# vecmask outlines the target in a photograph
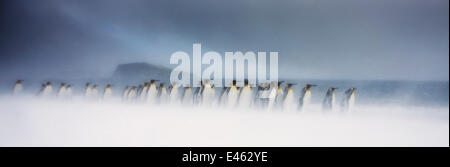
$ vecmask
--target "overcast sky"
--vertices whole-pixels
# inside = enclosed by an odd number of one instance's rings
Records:
[[[110,75],[118,63],[143,62],[168,66],[171,54],[176,51],[184,51],[192,53],[192,43],[201,43],[204,51],[213,50],[222,53],[226,51],[279,51],[279,77],[298,78],[341,79],[389,79],[424,80],[448,80],[449,72],[449,0],[347,0],[343,1],[325,0],[288,1],[278,0],[229,0],[225,1],[213,0],[173,0],[152,1],[148,0],[80,0],[76,1],[58,0],[10,0],[9,2],[1,1],[0,20],[0,73],[3,78],[50,77],[93,77]]]

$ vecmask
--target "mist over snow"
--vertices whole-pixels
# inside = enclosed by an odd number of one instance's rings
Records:
[[[156,105],[133,103],[124,103],[119,99],[111,99],[107,101],[91,101],[78,97],[71,100],[43,99],[32,96],[16,97],[1,95],[0,100],[0,146],[190,146],[322,146],[449,146],[449,116],[448,107],[410,107],[395,105],[357,105],[352,113],[327,113],[321,112],[319,104],[314,104],[310,111],[300,112],[278,111],[266,111],[247,109],[227,109],[216,107],[161,105]]]

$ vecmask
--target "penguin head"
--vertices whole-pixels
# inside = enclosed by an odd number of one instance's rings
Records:
[[[95,84],[94,83],[93,88],[97,88],[97,85]]]
[[[65,87],[65,83],[61,83],[61,87]]]
[[[85,86],[88,87],[90,86],[90,83],[86,83]]]
[[[234,80],[232,82],[232,86],[236,86],[237,82],[238,81]]]
[[[277,83],[278,87],[280,87],[283,83],[285,81],[280,81]]]
[[[305,84],[305,88],[310,89],[308,88],[316,87],[318,85],[309,84]]]
[[[212,86],[214,85],[210,84],[210,80],[204,80],[203,83],[203,87],[205,87],[209,88],[214,87]]]
[[[22,84],[23,80],[18,80],[17,79],[16,84]]]
[[[244,81],[244,86],[247,87],[248,87],[249,83],[249,81],[250,80],[246,79]]]
[[[286,86],[286,88],[291,89],[292,87],[293,86],[297,84],[287,83]]]
[[[337,89],[339,88],[330,87],[332,88],[329,88],[329,91],[332,92],[336,90]]]
[[[108,85],[107,83],[106,88],[111,88],[112,87],[109,83]]]
[[[204,87],[209,87],[207,88],[211,87],[212,89],[213,85],[211,84],[211,80],[203,80],[201,83],[203,88]]]
[[[71,88],[71,85],[70,84],[65,87],[67,88]]]
[[[51,82],[47,82],[46,85],[47,86],[51,86]]]
[[[348,89],[345,93],[352,93],[357,89],[353,87],[352,87]]]

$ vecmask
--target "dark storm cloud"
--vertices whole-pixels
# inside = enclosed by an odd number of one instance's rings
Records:
[[[199,1],[145,1],[141,0],[121,1],[78,1],[49,0],[45,1],[14,1],[2,4],[1,25],[1,73],[26,77],[32,75],[46,77],[67,75],[77,77],[108,75],[118,63],[142,61],[168,66],[171,53],[181,50],[191,53],[192,43],[201,42],[204,50],[227,51],[279,51],[280,77],[305,78],[397,79],[427,80],[431,79],[448,80],[448,11],[448,1],[443,0],[417,1],[308,1],[275,1],[265,0],[255,1]]]

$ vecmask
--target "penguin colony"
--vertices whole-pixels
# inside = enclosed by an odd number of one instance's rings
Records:
[[[181,87],[175,83],[168,86],[163,83],[159,83],[159,80],[150,80],[139,85],[127,86],[122,90],[121,96],[122,102],[131,103],[165,104],[176,105],[184,105],[189,106],[198,105],[210,107],[218,106],[224,108],[254,108],[262,110],[289,110],[306,111],[310,110],[311,104],[312,89],[318,85],[305,84],[297,98],[294,94],[294,84],[290,83],[276,82],[261,83],[254,87],[250,87],[246,79],[243,87],[237,87],[237,81],[232,81],[232,86],[220,88],[220,93],[216,93],[215,88],[209,81],[205,80],[201,82],[201,87]],[[42,86],[38,94],[39,97],[54,97],[62,99],[70,99],[72,96],[72,87],[70,84],[62,83],[56,88],[56,92],[53,92],[53,87],[51,82],[45,82]],[[113,98],[113,85],[107,84],[103,90],[99,90],[99,86],[95,84],[85,83],[83,97],[90,100],[107,99]],[[327,89],[322,104],[322,111],[336,111],[337,108],[335,91],[337,88],[332,87]],[[352,111],[355,103],[355,92],[356,88],[350,88],[345,91],[340,104],[341,111]],[[20,95],[23,90],[23,80],[18,80],[15,84],[12,92],[15,96]]]

